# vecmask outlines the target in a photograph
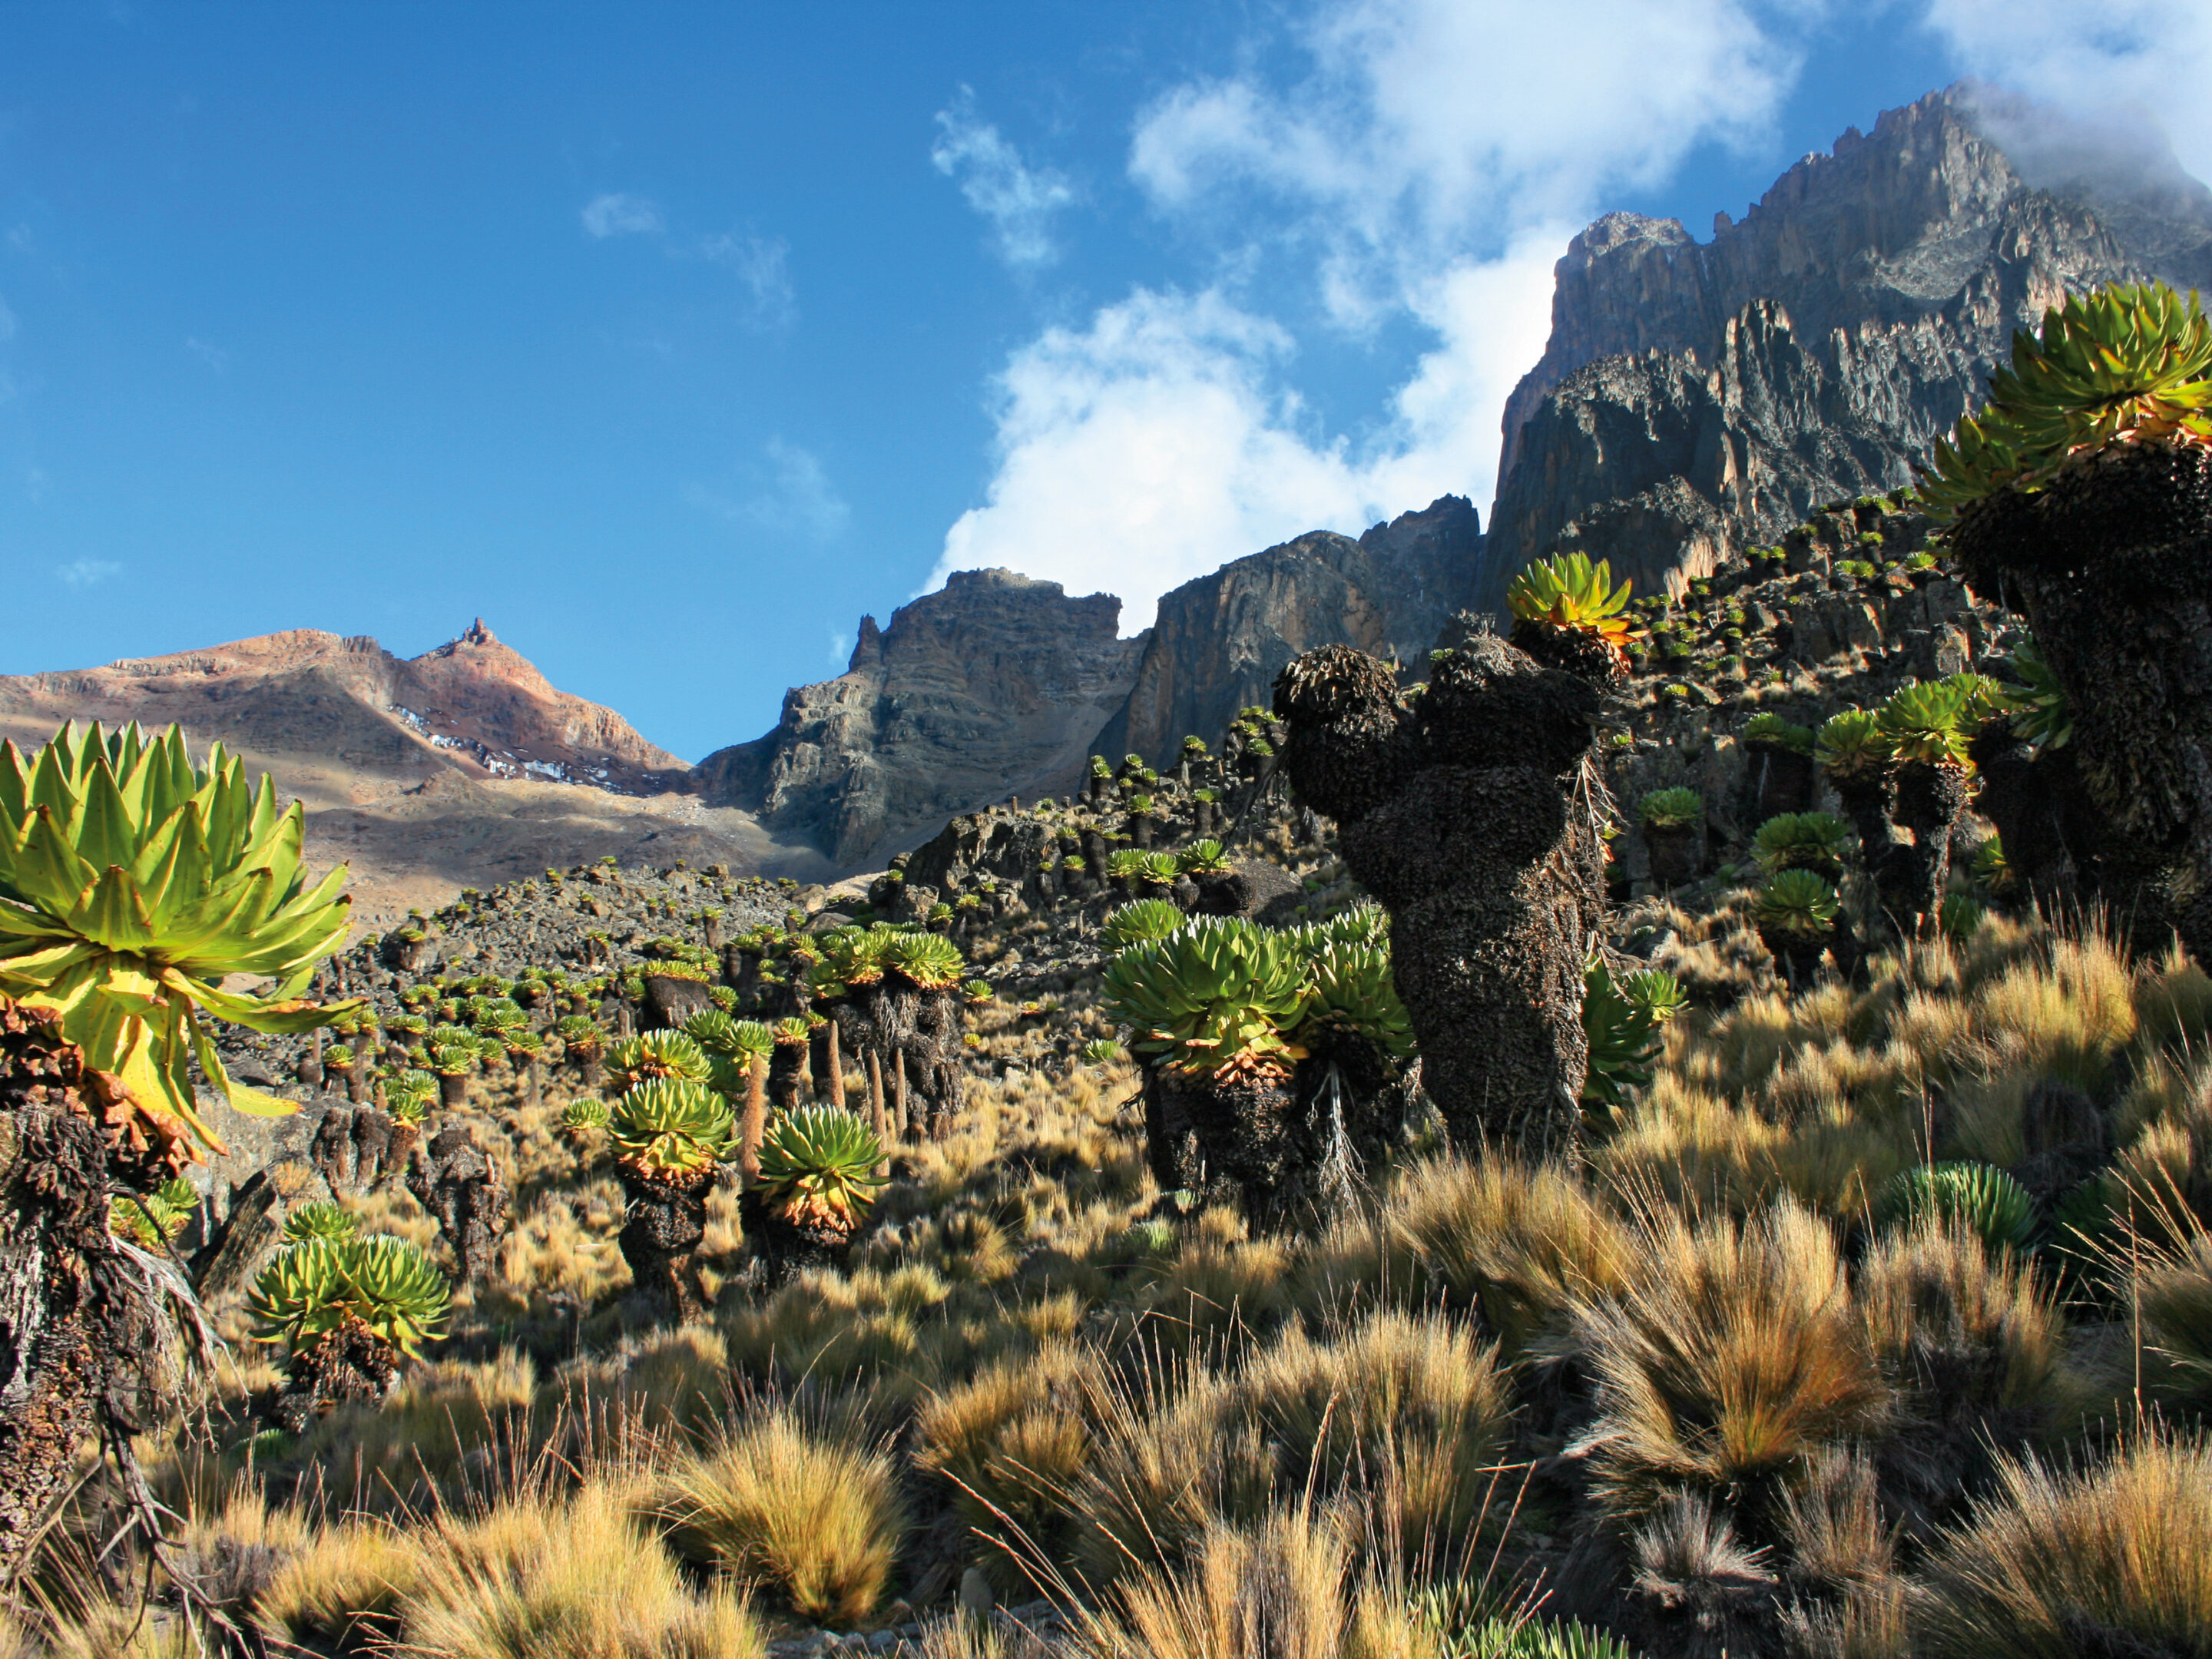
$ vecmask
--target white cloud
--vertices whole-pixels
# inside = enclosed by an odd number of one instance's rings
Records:
[[[728,522],[780,535],[795,536],[817,543],[828,542],[843,531],[850,520],[850,508],[834,487],[818,458],[805,449],[779,438],[771,438],[763,447],[764,487],[737,501],[702,486],[692,485],[685,493],[693,504]]]
[[[659,234],[664,228],[660,209],[648,198],[617,192],[600,194],[585,205],[580,213],[582,226],[592,237],[601,239],[623,235]]]
[[[1270,229],[1321,245],[1331,298],[1345,321],[1365,321],[1371,307],[1392,306],[1408,272],[1417,285],[1443,261],[1471,252],[1492,253],[1535,222],[1585,217],[1602,191],[1662,182],[1698,143],[1747,142],[1766,130],[1801,65],[1798,50],[1767,31],[1746,0],[1589,0],[1570,15],[1510,0],[1355,0],[1317,10],[1303,33],[1314,70],[1303,83],[1276,88],[1248,76],[1188,84],[1166,93],[1140,118],[1131,150],[1131,174],[1164,210],[1249,224],[1254,207],[1272,200],[1281,217]]]
[[[706,258],[732,270],[746,298],[746,319],[750,326],[769,331],[788,325],[796,315],[794,294],[788,270],[788,244],[781,238],[758,238],[749,234],[723,234],[703,240],[700,250]]]
[[[842,667],[849,662],[853,637],[850,634],[833,630],[830,635],[829,653],[830,660]]]
[[[1380,432],[1360,448],[1320,434],[1284,379],[1293,346],[1284,330],[1238,307],[1217,290],[1190,296],[1143,291],[1097,313],[1086,331],[1052,330],[1019,351],[999,381],[998,466],[987,501],[953,525],[929,586],[957,569],[1004,565],[1063,583],[1073,594],[1107,590],[1124,598],[1123,632],[1149,626],[1158,595],[1233,558],[1319,527],[1348,532],[1452,492],[1487,506],[1499,447],[1498,413],[1506,393],[1534,357],[1522,347],[1547,325],[1558,234],[1539,230],[1494,262],[1463,262],[1442,273],[1408,303],[1440,340],[1395,394]]]
[[[1571,15],[1502,0],[1344,0],[1311,11],[1298,39],[1310,67],[1300,79],[1269,80],[1255,70],[1170,88],[1140,116],[1128,169],[1158,212],[1217,249],[1228,278],[1195,296],[1139,290],[1076,328],[1055,328],[1015,350],[998,384],[996,471],[983,502],[951,526],[935,574],[995,563],[1124,598],[1124,630],[1144,627],[1167,588],[1305,529],[1357,530],[1449,491],[1491,506],[1505,394],[1540,356],[1548,331],[1553,264],[1570,234],[1617,190],[1661,183],[1700,143],[1746,143],[1765,131],[1801,67],[1798,50],[1747,0],[1592,0]],[[1412,319],[1434,342],[1370,416],[1326,433],[1295,392],[1296,343],[1251,293],[1254,273],[1310,270],[1313,298],[1340,330]],[[1826,0],[1777,0],[1795,22],[1816,14]]]
[[[2162,127],[2185,167],[2200,179],[2212,178],[2212,103],[2204,94],[2212,80],[2212,8],[2203,0],[1929,0],[1926,20],[1948,41],[1965,69],[1979,76],[2057,106],[2077,118]]]
[[[55,575],[64,583],[74,587],[91,586],[121,575],[124,567],[119,563],[111,561],[82,558],[56,568]]]
[[[226,371],[230,362],[230,354],[227,349],[194,337],[188,337],[184,343],[185,348],[218,373]]]
[[[966,513],[951,528],[931,586],[955,569],[1004,565],[1061,581],[1075,594],[1105,590],[1123,596],[1125,632],[1147,626],[1157,595],[1231,557],[1319,525],[1352,523],[1364,509],[1352,470],[1339,450],[1311,445],[1294,430],[1300,412],[1294,400],[1270,389],[1275,363],[1291,349],[1283,331],[1211,293],[1188,297],[1143,291],[1097,313],[1087,331],[1051,330],[1018,353],[1001,378],[998,469],[985,506]]]
[[[931,152],[932,161],[941,173],[957,179],[968,204],[990,222],[996,252],[1009,266],[1020,269],[1041,266],[1055,259],[1059,251],[1050,232],[1053,216],[1074,203],[1074,191],[1061,174],[1049,168],[1031,168],[995,126],[977,118],[971,89],[963,86],[953,103],[934,117],[940,133]]]

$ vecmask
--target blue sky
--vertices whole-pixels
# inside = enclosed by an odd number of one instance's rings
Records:
[[[881,618],[952,568],[998,562],[1123,595],[1133,629],[1161,591],[1223,561],[1318,525],[1351,530],[1452,489],[1489,506],[1499,399],[1541,348],[1551,263],[1574,228],[1615,206],[1680,216],[1700,238],[1802,153],[1967,71],[2083,104],[2152,102],[2200,177],[2212,160],[2196,88],[2212,78],[2212,33],[2202,0],[1585,1],[1570,9],[1472,0],[1075,4],[178,5],[46,0],[0,11],[0,563],[12,602],[0,673],[75,667],[299,626],[373,635],[403,655],[434,647],[479,615],[562,687],[617,708],[649,737],[690,759],[767,729],[784,688],[837,672],[861,611]]]

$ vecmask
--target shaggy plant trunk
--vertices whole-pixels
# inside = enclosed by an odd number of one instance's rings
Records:
[[[1297,1107],[1287,1073],[1269,1068],[1232,1073],[1191,1075],[1154,1066],[1146,1071],[1144,1091],[1148,1159],[1158,1184],[1166,1192],[1189,1191],[1212,1201],[1235,1200],[1255,1224],[1267,1224],[1309,1194],[1302,1182],[1293,1127]]]
[[[350,1316],[302,1353],[295,1353],[288,1364],[286,1386],[269,1406],[268,1414],[276,1425],[295,1437],[302,1436],[318,1418],[343,1401],[380,1402],[388,1395],[399,1370],[398,1352],[360,1321]]]
[[[1604,917],[1603,791],[1591,751],[1597,724],[1614,713],[1601,689],[1564,672],[1545,669],[1505,642],[1480,632],[1434,666],[1427,690],[1409,709],[1401,707],[1389,666],[1344,647],[1326,647],[1294,660],[1277,682],[1275,708],[1289,726],[1282,761],[1304,801],[1338,819],[1341,854],[1353,876],[1390,911],[1394,974],[1421,1047],[1425,1085],[1456,1145],[1510,1146],[1535,1156],[1571,1153],[1578,1143],[1588,1048],[1580,1021],[1585,940]]]
[[[1753,797],[1752,821],[1755,825],[1779,814],[1805,812],[1814,805],[1814,763],[1810,756],[1778,744],[1759,743],[1749,745],[1753,756],[1748,779]]]
[[[625,1219],[617,1243],[639,1290],[672,1309],[679,1323],[703,1317],[707,1302],[693,1257],[704,1233],[707,1196],[714,1181],[714,1170],[663,1176],[619,1161],[615,1168],[626,1195]]]
[[[1688,884],[1704,873],[1705,828],[1700,823],[1668,827],[1646,826],[1643,832],[1649,854],[1651,880],[1668,888]]]
[[[1759,926],[1758,932],[1762,942],[1784,971],[1794,988],[1810,983],[1817,975],[1821,957],[1836,942],[1834,932],[1809,935],[1791,930]]]
[[[2074,704],[2071,754],[2087,793],[2113,827],[2113,879],[2151,896],[2195,894],[2175,917],[2187,946],[2203,960],[2212,956],[2212,452],[2161,444],[2126,445],[2061,474],[2033,496],[2003,490],[1966,510],[1952,533],[1962,573],[1976,594],[2025,612],[2045,659]],[[2157,902],[2127,908],[2157,912]]]
[[[106,1148],[76,1048],[58,1041],[51,1024],[11,1004],[0,1001],[0,1583],[13,1583],[55,1508],[76,1480],[81,1449],[94,1433],[127,1434],[141,1429],[147,1362],[164,1346],[140,1269],[126,1257],[106,1230],[112,1190]]]
[[[1972,785],[1965,768],[1954,764],[1913,762],[1898,768],[1896,792],[1896,822],[1913,833],[1915,842],[1907,859],[1901,849],[1892,857],[1902,872],[1896,888],[1900,908],[1894,913],[1898,917],[1933,915],[1940,904],[1949,867],[1951,837],[1971,799]]]
[[[794,1110],[799,1103],[800,1082],[805,1050],[805,1044],[779,1040],[775,1045],[769,1061],[767,1091],[779,1111]]]
[[[2080,798],[2081,787],[2069,750],[2059,750],[2038,755],[2002,721],[1975,739],[1971,751],[1982,782],[1976,807],[1996,828],[2015,886],[1997,897],[2002,904],[2032,902],[2056,909],[2072,899],[2078,890],[2079,872],[2063,819],[2065,800]]]
[[[495,1264],[498,1245],[508,1231],[509,1197],[495,1164],[477,1146],[465,1126],[455,1124],[445,1128],[416,1152],[405,1181],[410,1193],[434,1218],[456,1257],[461,1280],[472,1283],[489,1276]]]
[[[439,1073],[438,1080],[441,1106],[447,1110],[459,1110],[465,1105],[470,1079],[466,1073]]]
[[[773,1291],[802,1269],[811,1267],[833,1268],[842,1265],[852,1237],[852,1227],[818,1221],[796,1224],[778,1206],[765,1201],[757,1188],[741,1194],[738,1204],[741,1228],[763,1265],[764,1289]]]

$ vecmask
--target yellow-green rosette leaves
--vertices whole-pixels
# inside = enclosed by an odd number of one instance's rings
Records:
[[[733,1115],[726,1100],[700,1080],[672,1075],[640,1083],[623,1094],[611,1111],[609,1127],[614,1152],[622,1162],[646,1176],[661,1179],[685,1179],[709,1170],[726,1153],[736,1133]]]
[[[1992,374],[1990,404],[1978,416],[1961,419],[1950,440],[1937,442],[1933,465],[1923,472],[1919,492],[1926,509],[1939,523],[1948,521],[1979,500],[2007,489],[2039,489],[2073,459],[2122,444],[2158,442],[2212,446],[2212,328],[2193,293],[2185,298],[2162,283],[2117,286],[2076,296],[2046,312],[2040,333],[2015,332],[2011,364]]]
[[[301,998],[316,963],[343,944],[351,923],[343,865],[311,885],[302,863],[303,811],[297,801],[280,811],[270,777],[249,787],[242,762],[216,744],[196,766],[177,726],[150,740],[135,726],[109,734],[95,723],[82,733],[68,726],[32,756],[0,743],[0,994],[51,1012],[114,1097],[126,1098],[178,1165],[222,1144],[197,1110],[189,1067],[192,1058],[233,1108],[255,1115],[287,1115],[296,1105],[231,1082],[200,1018],[204,1014],[273,1034],[301,1032],[362,1006],[358,1000],[317,1006]],[[275,985],[258,996],[222,988],[231,975],[269,978]]]

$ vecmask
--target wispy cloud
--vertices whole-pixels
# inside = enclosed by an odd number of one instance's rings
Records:
[[[842,532],[850,520],[850,507],[836,491],[820,460],[808,450],[779,438],[771,438],[763,447],[762,461],[753,470],[762,486],[737,498],[699,484],[690,487],[685,493],[691,503],[729,523],[781,535],[793,536],[817,544],[830,541]]]
[[[2076,119],[2109,125],[2121,142],[2132,142],[2143,127],[2161,131],[2186,168],[2199,179],[2212,179],[2212,107],[2203,92],[2212,76],[2212,9],[2199,0],[1927,0],[1926,20],[1971,72],[2050,104]],[[2077,143],[2087,134],[2064,135]]]
[[[598,239],[635,234],[659,234],[665,226],[659,208],[648,198],[617,192],[600,194],[585,205],[580,213],[582,225],[589,234]]]
[[[849,633],[833,631],[830,635],[829,653],[831,662],[842,665],[849,662],[853,637]]]
[[[17,331],[18,323],[16,316],[8,306],[3,298],[0,298],[0,343],[12,338]]]
[[[708,237],[700,244],[703,257],[732,271],[744,295],[748,325],[766,331],[787,326],[796,317],[795,296],[788,269],[788,246],[783,239],[732,233]]]
[[[120,563],[104,560],[82,558],[56,568],[55,574],[59,580],[73,587],[82,588],[94,586],[120,575],[125,568]]]
[[[1128,155],[1129,175],[1162,219],[1215,251],[1224,277],[1195,295],[1140,290],[1015,348],[997,385],[997,465],[984,501],[950,528],[937,573],[994,563],[1123,597],[1125,630],[1146,625],[1160,592],[1235,557],[1310,528],[1357,529],[1449,491],[1490,504],[1505,393],[1540,355],[1548,329],[1553,264],[1569,234],[1619,190],[1663,182],[1698,145],[1748,143],[1765,135],[1801,69],[1804,25],[1831,0],[1589,0],[1572,19],[1511,0],[1322,0],[1294,11],[1289,38],[1255,39],[1237,72],[1169,87],[1138,118]],[[1268,292],[1286,313],[1317,301],[1329,327],[1358,335],[1410,320],[1434,342],[1376,409],[1331,432],[1295,390],[1299,340],[1260,302],[1251,271],[1311,271],[1308,293]]]
[[[200,358],[217,373],[227,371],[231,360],[230,353],[227,349],[194,337],[187,337],[184,343],[185,348]]]
[[[1076,193],[1062,174],[1052,169],[1030,167],[995,126],[977,116],[972,90],[963,85],[951,105],[935,114],[939,134],[930,155],[940,173],[957,179],[969,206],[991,223],[993,243],[1000,258],[1015,269],[1040,267],[1057,258],[1060,251],[1050,231],[1054,216],[1073,204]]]

